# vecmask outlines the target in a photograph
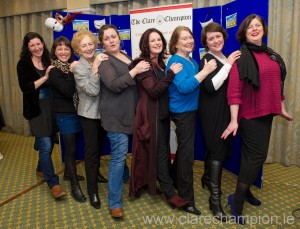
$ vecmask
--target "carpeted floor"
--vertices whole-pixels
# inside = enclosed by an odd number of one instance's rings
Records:
[[[60,174],[61,184],[68,194],[66,198],[60,201],[55,201],[51,196],[47,184],[35,178],[35,170],[39,154],[33,150],[34,138],[0,132],[0,151],[4,157],[0,162],[0,228],[107,228],[300,228],[300,220],[291,215],[294,209],[300,208],[300,168],[295,166],[285,167],[279,164],[266,164],[264,168],[264,182],[263,189],[252,188],[253,193],[260,198],[263,204],[259,207],[252,206],[246,203],[244,209],[248,224],[244,226],[236,225],[231,221],[223,223],[212,219],[207,202],[209,195],[208,189],[201,189],[200,179],[203,171],[203,162],[195,160],[194,169],[194,182],[196,206],[203,212],[201,216],[190,215],[181,210],[171,208],[166,202],[163,196],[149,196],[146,192],[138,199],[132,199],[128,197],[128,184],[124,184],[123,201],[126,218],[119,220],[110,218],[107,200],[107,184],[99,184],[99,195],[102,205],[100,210],[93,209],[88,203],[79,203],[73,200],[70,194],[70,187],[68,182],[62,180],[63,168],[60,158],[59,148],[56,144],[52,156],[55,167],[55,171]],[[235,190],[236,176],[225,170],[223,174],[222,187],[223,193],[222,198],[225,211],[229,215],[229,208],[225,208],[227,196]],[[102,156],[101,161],[101,173],[107,177],[109,156]],[[84,175],[84,162],[79,162],[77,166],[79,174]],[[82,189],[86,193],[86,183],[81,181]],[[300,213],[296,211],[296,217],[300,217]],[[130,155],[128,155],[128,163],[130,166]]]

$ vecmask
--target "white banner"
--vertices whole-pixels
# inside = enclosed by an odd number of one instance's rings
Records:
[[[146,8],[135,10],[130,10],[131,34],[132,58],[138,57],[140,53],[139,44],[140,38],[144,31],[150,28],[156,28],[162,32],[167,42],[169,41],[172,33],[174,29],[178,26],[188,26],[192,31],[192,3],[188,3],[186,4],[182,4],[163,6],[156,7]]]

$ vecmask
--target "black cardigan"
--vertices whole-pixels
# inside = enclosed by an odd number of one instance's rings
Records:
[[[33,118],[39,115],[40,114],[39,99],[39,92],[41,87],[45,87],[50,85],[46,82],[40,87],[36,89],[35,88],[34,81],[38,80],[40,77],[35,68],[31,59],[27,59],[25,60],[19,60],[17,66],[17,70],[19,85],[23,93],[23,116],[28,120]]]

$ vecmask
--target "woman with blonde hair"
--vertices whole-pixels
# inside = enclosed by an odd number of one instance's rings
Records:
[[[85,146],[84,145],[85,153],[85,160],[84,158],[86,172],[87,188],[91,206],[97,209],[101,206],[98,194],[98,183],[97,185],[100,162],[99,154],[104,140],[104,136],[101,125],[100,116],[100,108],[99,104],[100,98],[100,80],[98,72],[98,68],[101,62],[107,59],[107,55],[101,54],[95,56],[95,51],[98,46],[97,39],[93,33],[82,29],[74,34],[71,44],[74,50],[80,57],[79,61],[75,61],[71,64],[70,68],[74,75],[79,100],[78,105],[77,112],[80,117],[80,121],[83,131]]]

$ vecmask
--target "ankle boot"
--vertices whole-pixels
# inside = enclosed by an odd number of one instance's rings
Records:
[[[261,201],[258,199],[251,193],[250,188],[249,188],[247,193],[246,196],[245,200],[252,205],[256,206],[260,206],[261,205]]]
[[[80,186],[77,180],[75,182],[71,180],[70,182],[71,184],[71,194],[74,199],[78,202],[86,202],[87,199],[86,198],[82,191]]]
[[[239,201],[235,200],[235,196],[236,195],[232,194],[228,196],[228,202],[227,207],[228,205],[230,206],[231,218],[232,219],[234,219],[236,223],[244,225],[246,222],[245,217],[242,215],[243,203],[244,205],[243,201]]]
[[[227,220],[227,217],[225,213],[222,208],[221,201],[221,180],[222,176],[223,162],[219,161],[209,161],[209,165],[210,183],[210,190],[209,207],[213,214],[215,218],[216,218],[223,222]]]
[[[203,175],[201,179],[202,188],[203,188],[204,190],[205,186],[210,190],[209,174],[209,169],[207,160],[205,160],[204,163],[204,171]]]

